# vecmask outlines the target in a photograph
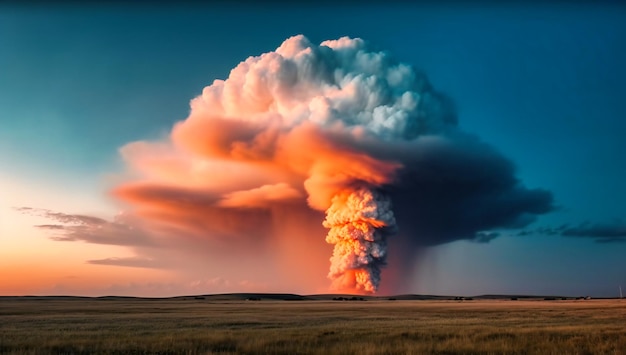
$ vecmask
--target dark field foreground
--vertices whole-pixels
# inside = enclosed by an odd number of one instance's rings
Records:
[[[626,301],[615,300],[521,301],[499,300],[447,301],[391,301],[379,300],[357,301],[284,301],[274,300],[252,301],[238,300],[172,299],[0,298],[0,354],[71,354],[94,353],[117,354],[350,354],[519,354],[626,354]]]

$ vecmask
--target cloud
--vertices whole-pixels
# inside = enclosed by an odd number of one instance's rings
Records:
[[[567,237],[575,237],[590,238],[599,243],[603,243],[626,242],[626,224],[623,220],[617,219],[610,222],[600,223],[582,223],[575,227],[563,226],[558,231],[560,235]]]
[[[427,137],[422,140],[418,139],[413,143],[417,146],[414,151],[419,152],[401,175],[398,184],[390,188],[400,232],[412,236],[406,239],[409,244],[426,246],[440,244],[461,239],[473,239],[479,231],[501,228],[521,228],[533,222],[537,216],[553,211],[552,194],[548,191],[541,189],[527,189],[515,176],[515,170],[512,162],[504,157],[493,148],[472,136],[452,138],[443,137]]]
[[[219,201],[217,205],[223,207],[240,207],[244,208],[259,207],[269,207],[274,202],[302,198],[302,193],[295,189],[284,183],[278,183],[280,184],[268,185],[264,185],[260,187],[248,190],[237,191],[226,194],[223,199]]]
[[[55,224],[54,225],[50,224],[45,224],[43,225],[35,225],[35,227],[43,229],[52,230],[65,230],[67,226],[63,225]]]
[[[620,219],[614,219],[613,221],[598,223],[585,222],[581,223],[576,226],[571,226],[567,223],[557,227],[544,226],[532,229],[525,229],[517,233],[518,236],[538,235],[549,236],[557,236],[581,238],[587,238],[592,239],[599,243],[603,243],[626,242],[626,223]]]
[[[599,238],[609,238],[611,239],[622,238],[626,239],[626,223],[620,220],[609,223],[595,223],[597,224],[583,223],[576,227],[566,228],[562,231],[561,235],[565,236]]]
[[[78,214],[68,214],[60,212],[56,212],[46,209],[42,209],[27,207],[17,207],[17,211],[44,218],[57,222],[57,224],[45,224],[35,225],[35,227],[51,232],[51,239],[59,241],[80,241],[90,243],[99,244],[129,246],[156,246],[156,241],[154,238],[139,227],[139,221],[133,221],[131,216],[123,214],[118,215],[111,221],[96,217]]]
[[[164,180],[181,171],[165,171],[166,161],[173,166],[191,166],[200,161],[212,168],[218,182],[201,172],[188,170],[188,177],[177,181],[198,181],[197,174],[205,176],[207,185],[225,196],[234,193],[232,185],[222,186],[221,165],[248,170],[246,174],[233,173],[230,177],[244,185],[255,185],[254,176],[260,176],[256,187],[245,186],[252,191],[266,185],[289,184],[296,190],[307,189],[309,206],[322,210],[328,208],[332,196],[343,186],[358,180],[395,190],[409,193],[412,201],[419,203],[424,194],[427,198],[425,205],[436,207],[438,213],[420,212],[428,215],[437,214],[445,218],[452,213],[461,225],[448,228],[455,223],[438,223],[436,218],[421,218],[419,231],[431,231],[426,243],[435,243],[458,238],[471,238],[477,228],[489,226],[514,226],[527,224],[533,216],[551,211],[552,196],[548,191],[527,189],[515,178],[513,164],[494,149],[475,136],[460,131],[456,126],[457,118],[449,99],[434,90],[425,76],[406,65],[396,62],[385,52],[371,52],[363,40],[346,38],[324,42],[318,47],[302,36],[296,36],[285,41],[276,51],[249,58],[234,69],[227,80],[217,80],[192,101],[190,117],[174,125],[171,135],[173,150],[162,163],[157,163],[164,150],[164,143],[136,142],[124,149],[140,144],[142,156],[126,154],[129,166],[142,166],[150,179]],[[150,170],[144,160],[149,160],[160,168]],[[436,187],[436,194],[425,191]]]
[[[112,195],[127,204],[127,213],[147,234],[132,230],[122,221],[89,220],[86,216],[47,213],[48,218],[64,223],[43,229],[60,232],[59,239],[144,246],[153,239],[164,245],[193,253],[203,249],[207,258],[223,259],[225,255],[242,255],[259,262],[273,260],[278,275],[288,275],[290,268],[313,269],[328,262],[330,255],[305,262],[293,256],[294,252],[317,255],[328,250],[321,225],[325,215],[329,229],[326,241],[334,246],[330,278],[357,291],[376,291],[387,256],[387,245],[396,243],[405,253],[389,257],[412,259],[412,249],[464,239],[486,242],[498,236],[483,232],[497,228],[522,228],[554,208],[550,191],[528,188],[516,178],[514,164],[479,137],[459,129],[455,107],[447,96],[435,90],[424,73],[394,59],[388,52],[373,51],[363,39],[345,37],[316,45],[300,34],[284,41],[276,50],[248,58],[232,69],[226,80],[215,80],[190,102],[190,116],[174,125],[167,140],[131,142],[119,150],[129,169],[129,179],[112,189]],[[345,228],[349,228],[351,238],[334,238]],[[99,229],[120,233],[102,235]],[[355,218],[344,218],[350,212]]]
[[[194,191],[182,186],[174,187],[148,183],[123,185],[115,189],[113,193],[117,197],[135,204],[136,208],[133,212],[140,218],[150,221],[152,230],[165,230],[172,234],[176,234],[184,238],[204,238],[208,240],[228,240],[233,244],[238,244],[242,237],[260,241],[268,238],[272,231],[271,212],[266,208],[259,208],[268,205],[270,201],[258,202],[257,208],[236,208],[221,206],[222,201],[229,196],[222,197],[210,191],[198,190]],[[285,200],[276,200],[277,204]],[[248,243],[250,247],[254,246]]]
[[[89,260],[86,262],[90,264],[101,265],[107,265],[128,267],[149,268],[161,268],[164,266],[154,260],[140,257],[111,257],[113,258],[97,259],[93,260]]]
[[[96,217],[77,214],[73,215],[59,212],[55,212],[47,209],[43,209],[28,207],[15,207],[14,209],[19,212],[42,217],[55,221],[68,224],[70,223],[74,224],[85,225],[100,225],[108,223],[100,218]]]

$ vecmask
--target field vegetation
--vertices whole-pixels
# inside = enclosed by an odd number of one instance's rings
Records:
[[[165,299],[103,298],[6,298],[0,298],[0,354],[261,354],[626,354],[626,303],[619,300],[464,300],[391,300],[339,301],[327,300],[301,301],[267,300],[257,296],[253,300],[235,299],[207,299],[200,297]]]

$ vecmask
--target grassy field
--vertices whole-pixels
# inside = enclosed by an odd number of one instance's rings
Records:
[[[124,299],[0,298],[0,354],[79,354],[94,353],[119,354],[430,354],[626,354],[626,301],[614,300],[522,301],[500,300],[448,301],[393,301],[379,300],[357,301],[263,301],[187,299]]]

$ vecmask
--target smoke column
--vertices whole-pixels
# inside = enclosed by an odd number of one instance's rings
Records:
[[[533,221],[535,215],[551,211],[552,196],[548,191],[526,189],[515,176],[514,165],[494,148],[458,128],[456,113],[449,99],[434,89],[424,74],[392,58],[387,52],[372,50],[364,40],[345,37],[316,45],[300,34],[285,40],[276,50],[248,58],[234,67],[225,80],[215,80],[190,102],[191,111],[186,119],[175,123],[167,140],[154,142],[138,141],[120,149],[135,181],[122,182],[112,193],[132,206],[131,212],[159,227],[161,236],[169,235],[191,245],[201,238],[213,255],[252,255],[258,260],[277,260],[294,250],[310,252],[298,247],[310,243],[308,228],[286,232],[286,225],[305,215],[318,221],[321,232],[315,253],[324,250],[322,223],[329,230],[325,241],[334,246],[328,276],[336,290],[376,293],[381,283],[381,268],[387,263],[388,243],[405,253],[389,257],[400,267],[392,271],[407,276],[416,248],[463,239],[475,239],[476,233],[496,227],[522,227]],[[307,269],[325,281],[319,263],[282,264],[277,266],[285,275]]]
[[[387,253],[387,237],[395,231],[396,227],[390,198],[381,192],[370,188],[362,187],[343,191],[332,198],[332,205],[326,212],[326,218],[323,224],[330,229],[325,241],[334,245],[334,251],[331,259],[331,267],[328,275],[333,281],[333,289],[353,289],[372,293],[377,291],[380,280],[381,266],[385,265]]]

